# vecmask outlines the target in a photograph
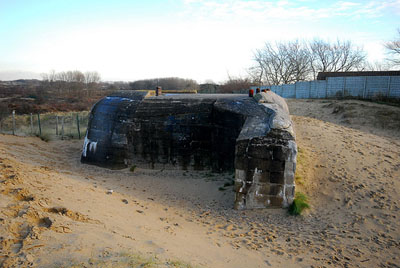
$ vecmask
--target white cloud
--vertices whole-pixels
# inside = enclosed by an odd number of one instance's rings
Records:
[[[331,18],[339,16],[351,17],[357,15],[372,16],[370,17],[382,16],[382,10],[390,8],[400,9],[400,0],[359,2],[353,1],[339,1],[329,5],[322,1],[317,5],[304,5],[304,1],[264,1],[256,0],[252,1],[234,0],[224,0],[220,1],[208,0],[203,1],[184,1],[186,8],[186,13],[198,18],[208,19],[212,18],[221,20],[226,19],[236,20],[245,18],[256,21],[261,21],[267,19],[273,19],[304,20],[311,21],[322,18]]]

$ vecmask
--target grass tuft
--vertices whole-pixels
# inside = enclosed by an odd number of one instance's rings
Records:
[[[304,209],[306,209],[310,207],[308,203],[307,204],[308,198],[305,194],[304,194],[300,192],[297,192],[295,196],[295,198],[293,202],[289,207],[289,210],[288,210],[291,215],[301,215]]]
[[[50,135],[46,134],[41,134],[43,135],[37,135],[37,137],[39,137],[42,141],[49,142],[50,140]]]
[[[296,174],[295,179],[296,184],[300,185],[304,185],[304,180],[302,176],[298,175],[297,176]]]
[[[130,168],[130,171],[133,172],[135,171],[136,167],[136,165],[132,165]]]

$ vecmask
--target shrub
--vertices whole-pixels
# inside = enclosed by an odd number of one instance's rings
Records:
[[[295,198],[293,202],[289,207],[289,213],[292,215],[301,215],[301,214],[305,208],[306,209],[310,207],[308,203],[307,204],[308,199],[306,195],[302,193],[298,192],[297,192],[295,196]]]
[[[51,138],[50,139],[50,135],[46,134],[40,134],[42,135],[37,135],[42,141],[49,142]]]
[[[130,168],[130,171],[133,172],[135,171],[136,167],[136,165],[132,165]]]

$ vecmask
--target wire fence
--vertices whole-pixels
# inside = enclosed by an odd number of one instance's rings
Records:
[[[85,136],[89,118],[89,111],[66,113],[50,113],[40,114],[16,115],[13,110],[8,116],[3,114],[0,118],[0,134],[8,134],[20,136],[37,136],[47,141],[57,139],[80,139]]]
[[[285,98],[296,98],[300,99],[315,98],[315,99],[322,98],[353,97],[364,99],[385,98],[400,99],[400,76],[355,76],[353,77],[329,77],[325,80],[319,80],[304,82],[297,82],[292,84],[265,86],[260,87],[260,89],[270,88],[275,93]],[[257,87],[251,87],[254,89]]]

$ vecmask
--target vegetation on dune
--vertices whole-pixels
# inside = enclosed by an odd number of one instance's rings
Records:
[[[133,172],[135,171],[136,167],[136,165],[132,165],[130,168],[130,171]]]
[[[308,198],[305,194],[304,194],[300,192],[297,192],[295,196],[295,198],[293,202],[289,207],[288,210],[291,215],[296,215],[294,216],[301,215],[304,210],[310,207],[308,203],[307,204]]]
[[[42,141],[49,142],[51,139],[49,134],[40,134],[42,135],[37,135]]]
[[[73,262],[68,266],[62,266],[60,267],[77,268],[89,267],[106,268],[118,268],[141,267],[145,268],[162,267],[189,268],[194,267],[189,264],[182,261],[176,260],[160,260],[155,256],[147,257],[143,255],[131,253],[124,253],[126,252],[118,254],[117,256],[107,256],[101,259],[97,259],[91,258],[84,262]]]

